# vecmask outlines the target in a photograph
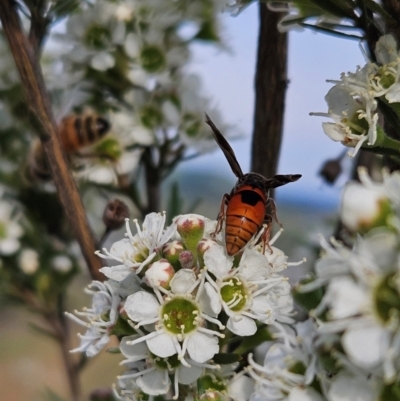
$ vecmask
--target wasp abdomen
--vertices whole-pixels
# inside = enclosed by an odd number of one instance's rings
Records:
[[[237,190],[228,202],[226,213],[226,231],[225,233],[226,247],[228,255],[233,255],[240,251],[258,230],[264,221],[266,197],[262,190],[249,185],[245,185]]]

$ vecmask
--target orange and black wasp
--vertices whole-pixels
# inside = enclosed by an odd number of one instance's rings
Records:
[[[231,256],[239,252],[260,229],[263,223],[268,226],[263,234],[264,249],[268,243],[272,226],[273,219],[277,220],[274,201],[269,195],[269,190],[297,180],[301,178],[301,174],[281,175],[276,175],[271,178],[267,178],[257,173],[251,173],[243,174],[242,170],[230,145],[206,113],[206,123],[211,127],[215,140],[223,152],[233,172],[239,178],[230,194],[224,194],[221,205],[215,234],[222,230],[223,222],[226,219],[225,230],[226,253]]]

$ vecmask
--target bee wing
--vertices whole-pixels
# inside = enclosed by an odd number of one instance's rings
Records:
[[[282,186],[291,182],[294,182],[300,179],[302,175],[300,174],[293,174],[291,175],[276,175],[272,178],[266,179],[266,185],[267,189],[271,188],[275,188],[281,186]]]
[[[211,127],[213,134],[214,138],[219,146],[223,152],[233,172],[238,178],[242,178],[244,174],[243,173],[232,148],[222,134],[215,125],[207,114],[205,113],[206,118],[205,122]]]

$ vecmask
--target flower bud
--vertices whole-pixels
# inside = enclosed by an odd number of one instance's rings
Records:
[[[179,260],[179,255],[184,249],[183,243],[182,242],[177,240],[173,240],[165,244],[162,248],[162,254],[168,261],[170,263],[173,265],[176,271],[180,269],[181,267]]]
[[[180,266],[184,269],[192,269],[194,265],[195,259],[195,258],[192,252],[190,251],[184,251],[179,254],[179,258]]]
[[[126,218],[129,218],[129,209],[125,203],[118,199],[115,199],[108,202],[104,211],[103,216],[103,221],[107,228],[111,230],[116,230],[120,228],[124,225]]]
[[[210,239],[208,239],[204,238],[200,240],[197,245],[197,252],[199,263],[201,268],[204,267],[204,259],[203,257],[205,252],[212,246],[216,244],[216,242]]]
[[[373,188],[368,188],[358,183],[351,183],[347,185],[343,194],[340,214],[342,222],[347,228],[353,232],[357,232],[364,233],[375,227],[384,226],[388,225],[387,219],[392,213],[392,209],[389,201],[383,192]]]
[[[195,254],[198,242],[202,239],[204,232],[204,225],[205,227],[204,217],[196,214],[188,214],[179,216],[176,221],[178,234],[179,233],[186,248]]]
[[[175,273],[173,266],[165,259],[161,259],[150,266],[145,273],[145,276],[147,284],[152,287],[158,287],[169,288],[169,284],[171,280]]]

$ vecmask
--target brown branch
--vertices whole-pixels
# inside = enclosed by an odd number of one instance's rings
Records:
[[[283,17],[282,13],[273,12],[268,9],[266,4],[259,2],[260,23],[255,81],[255,103],[254,126],[252,148],[252,162],[251,171],[259,173],[266,177],[270,177],[276,174],[282,138],[285,97],[287,82],[287,34],[277,32],[278,21]]]
[[[80,196],[75,183],[66,163],[66,159],[58,138],[57,128],[51,108],[48,94],[46,90],[41,70],[30,43],[22,30],[18,14],[16,10],[16,2],[12,0],[0,0],[0,19],[23,84],[29,110],[33,118],[33,122],[42,142],[45,153],[48,159],[58,195],[80,245],[83,254],[93,278],[104,281],[103,275],[98,271],[101,267],[101,261],[94,253],[96,247],[94,237],[90,229]]]

